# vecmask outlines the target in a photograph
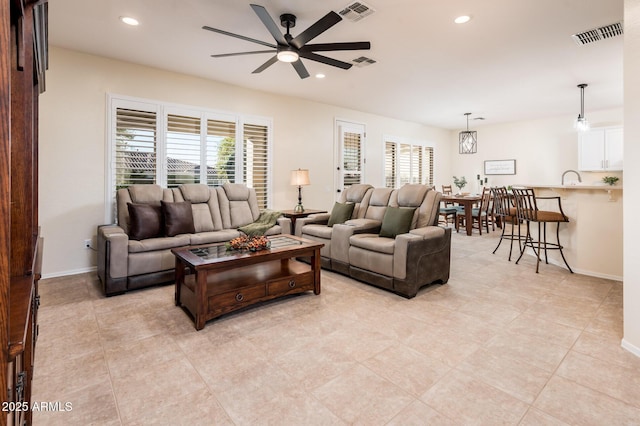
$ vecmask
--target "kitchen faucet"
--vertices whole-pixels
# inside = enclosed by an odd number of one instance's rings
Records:
[[[570,172],[572,172],[576,174],[578,178],[578,182],[583,182],[581,181],[581,177],[580,175],[577,171],[573,170],[567,170],[562,174],[562,178],[561,183],[563,186],[564,184],[565,175]]]

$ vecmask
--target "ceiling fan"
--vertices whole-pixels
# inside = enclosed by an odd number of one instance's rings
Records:
[[[263,50],[211,55],[215,58],[266,53],[277,53],[252,73],[260,73],[278,61],[291,63],[302,80],[310,76],[300,58],[304,58],[343,69],[350,69],[352,64],[318,54],[314,52],[357,50],[370,50],[370,42],[353,42],[306,44],[342,20],[339,14],[331,11],[294,38],[290,33],[290,29],[295,27],[296,16],[288,13],[280,15],[280,24],[286,28],[286,34],[282,34],[277,25],[263,6],[251,4],[251,7],[276,41],[276,44],[270,43],[204,25],[203,29],[270,47],[272,50]]]

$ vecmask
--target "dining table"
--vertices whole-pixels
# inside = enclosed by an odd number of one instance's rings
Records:
[[[460,195],[462,194],[455,195],[443,195],[440,201],[447,202],[451,202],[464,206],[466,232],[468,236],[472,235],[473,224],[472,213],[473,205],[480,202],[482,198],[481,195]]]

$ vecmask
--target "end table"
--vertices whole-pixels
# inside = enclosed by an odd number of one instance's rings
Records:
[[[280,211],[284,217],[290,218],[292,225],[292,234],[295,234],[295,223],[297,218],[302,218],[307,217],[312,214],[321,213],[328,213],[324,210],[320,210],[306,209],[302,212],[296,212],[293,210],[280,210]]]

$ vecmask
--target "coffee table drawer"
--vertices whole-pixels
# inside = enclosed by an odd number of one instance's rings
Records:
[[[295,293],[314,289],[313,280],[313,272],[308,272],[293,276],[285,277],[273,280],[267,282],[267,291],[268,295],[283,295],[289,293]]]
[[[245,304],[249,304],[253,303],[257,300],[266,296],[266,290],[264,284],[256,286],[243,288],[240,289],[219,294],[209,297],[209,311],[217,311],[221,310],[228,311],[230,306],[238,307]]]

